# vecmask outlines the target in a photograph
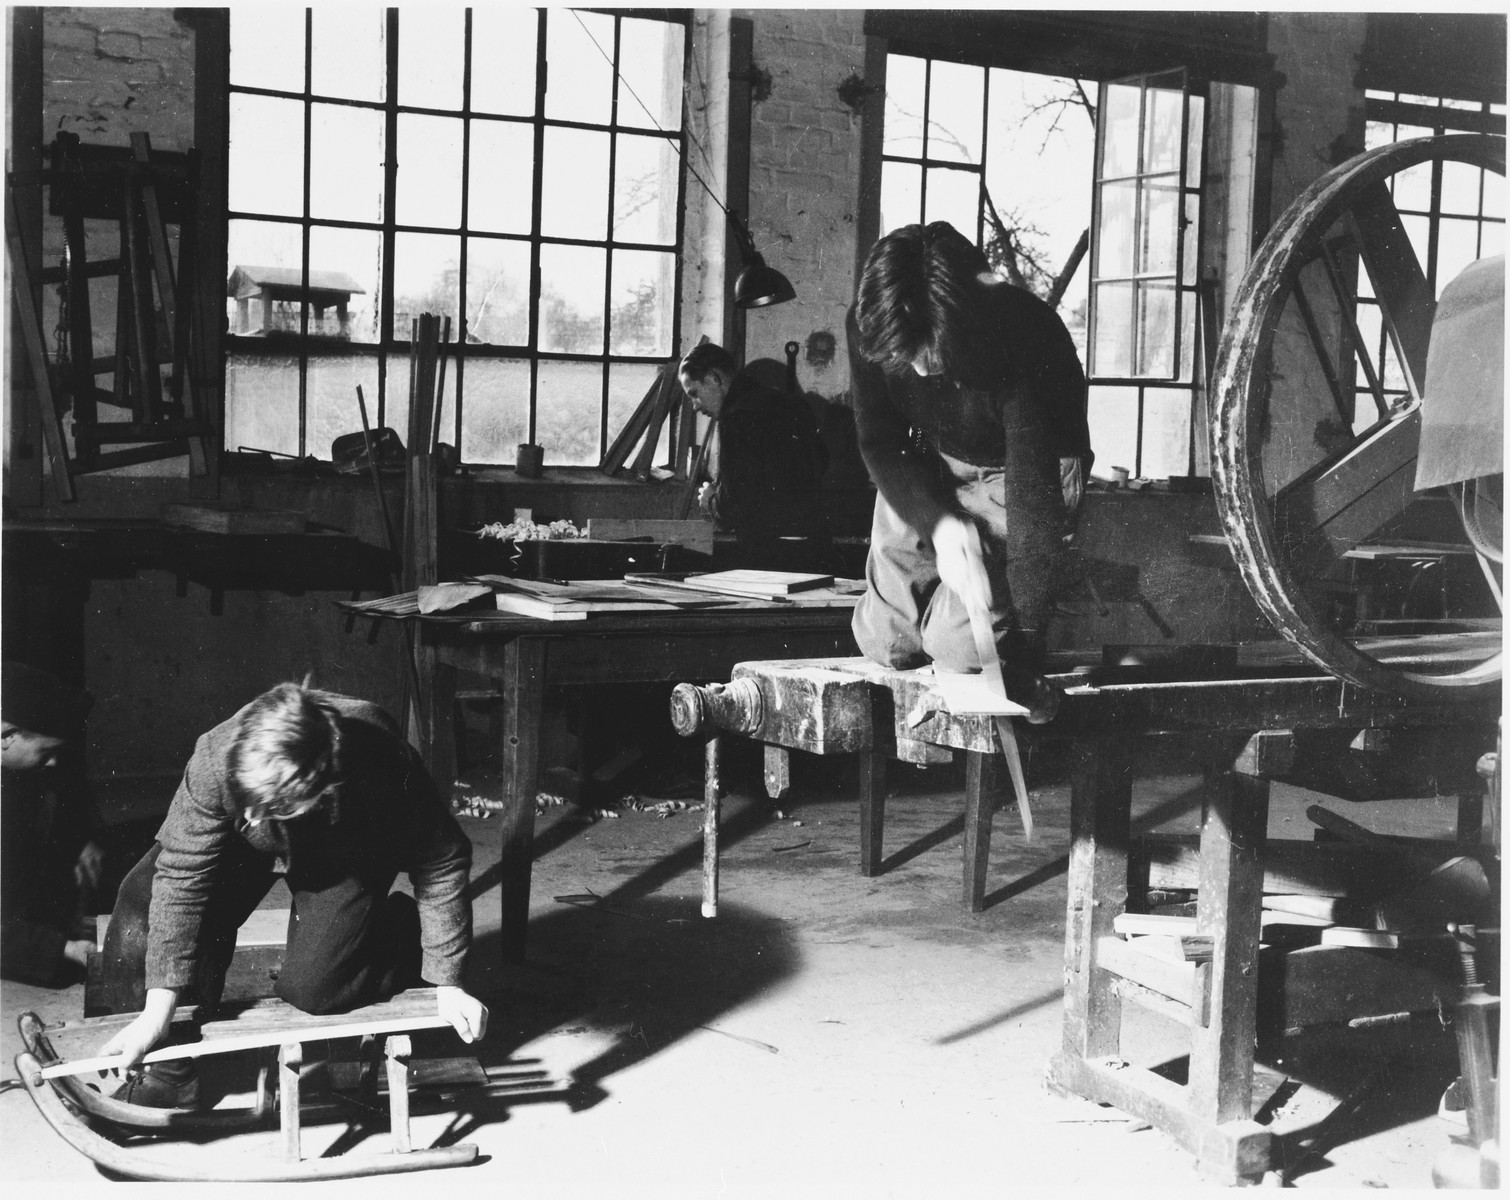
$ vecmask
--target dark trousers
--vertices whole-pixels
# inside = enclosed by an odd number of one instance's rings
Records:
[[[397,871],[356,874],[331,873],[317,879],[291,874],[287,880],[293,898],[284,960],[273,991],[300,1010],[316,1014],[338,1012],[378,1001],[419,982],[420,955],[418,917],[412,897],[389,891]],[[239,929],[277,881],[270,859],[236,839],[217,865],[196,949],[194,982],[179,995],[180,1003],[198,1003],[201,1017],[212,1014],[221,998]],[[102,951],[102,1002],[112,1012],[140,1011],[145,1004],[145,964],[150,935],[150,901],[161,846],[155,843],[122,882]]]

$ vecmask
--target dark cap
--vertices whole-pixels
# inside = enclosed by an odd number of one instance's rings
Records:
[[[7,661],[0,665],[0,719],[7,723],[45,736],[69,739],[80,735],[84,719],[93,703],[89,693],[73,686],[47,672],[24,663]]]

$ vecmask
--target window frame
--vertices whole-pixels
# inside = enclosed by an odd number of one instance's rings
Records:
[[[235,333],[228,322],[218,357],[223,369],[237,358],[290,357],[296,359],[298,382],[298,457],[328,455],[329,447],[310,446],[311,362],[338,357],[374,360],[378,394],[368,402],[374,428],[387,422],[392,409],[391,374],[412,353],[409,332],[393,328],[396,306],[394,264],[399,234],[428,234],[452,237],[458,245],[456,300],[459,309],[448,347],[452,370],[444,414],[463,461],[480,466],[503,466],[503,461],[470,459],[463,435],[468,360],[525,363],[528,373],[527,440],[536,441],[542,407],[541,364],[582,362],[601,365],[597,416],[598,456],[610,439],[610,405],[614,366],[641,365],[651,374],[681,352],[687,181],[687,71],[692,61],[692,19],[686,10],[641,9],[593,10],[613,19],[614,43],[610,50],[617,64],[623,20],[654,20],[681,27],[683,68],[676,130],[660,129],[651,115],[643,124],[621,116],[621,85],[613,88],[606,124],[547,116],[549,21],[566,18],[571,11],[537,7],[534,111],[522,116],[472,110],[473,8],[463,9],[463,75],[460,107],[453,109],[400,103],[397,87],[403,9],[384,8],[384,87],[382,100],[355,100],[313,92],[313,9],[304,8],[303,88],[297,92],[233,82],[228,65],[219,89],[227,112],[234,95],[259,95],[299,101],[303,109],[304,156],[299,216],[286,216],[226,207],[226,229],[238,220],[272,222],[299,227],[302,297],[299,301],[299,333],[271,344],[264,338]],[[310,131],[315,104],[356,108],[383,113],[383,198],[379,218],[369,221],[311,216]],[[316,228],[369,230],[381,238],[381,261],[374,342],[336,341],[310,334],[310,232]],[[462,124],[461,211],[455,228],[399,222],[396,212],[398,117],[408,114],[454,118]],[[598,131],[608,136],[609,220],[601,239],[542,233],[542,195],[545,130],[554,128]],[[534,152],[529,233],[503,233],[469,228],[471,149],[474,131],[480,122],[521,125],[531,128]],[[589,353],[541,349],[541,250],[552,245],[601,247],[605,256],[601,344]],[[527,244],[529,257],[527,342],[507,345],[467,341],[467,274],[473,241]],[[669,243],[617,240],[612,224],[620,136],[627,135],[664,139],[675,153],[676,187]],[[671,345],[664,355],[613,352],[613,261],[616,251],[666,253],[674,280],[672,292],[662,303]],[[228,272],[238,264],[227,261],[218,284],[223,293]],[[227,18],[227,46],[230,42],[234,9]],[[225,404],[235,403],[231,388],[225,388]],[[227,140],[227,169],[233,155]]]

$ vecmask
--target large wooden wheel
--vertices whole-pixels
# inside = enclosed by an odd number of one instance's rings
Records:
[[[1224,531],[1245,583],[1270,622],[1311,660],[1344,680],[1420,700],[1466,699],[1494,685],[1501,675],[1500,654],[1436,671],[1404,669],[1372,657],[1328,607],[1346,576],[1346,555],[1362,544],[1409,523],[1411,506],[1422,503],[1413,489],[1422,397],[1435,298],[1388,185],[1400,172],[1432,172],[1436,163],[1457,163],[1505,174],[1504,139],[1485,135],[1450,135],[1401,141],[1357,156],[1320,177],[1299,196],[1265,238],[1235,297],[1213,370],[1212,472]],[[1387,363],[1374,363],[1356,322],[1359,283],[1373,298],[1390,347]],[[1368,386],[1360,414],[1355,398],[1354,362]]]

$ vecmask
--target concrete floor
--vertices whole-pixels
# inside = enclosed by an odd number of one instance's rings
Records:
[[[337,1193],[446,1188],[544,1200],[610,1197],[923,1197],[1003,1193],[1206,1191],[1189,1155],[1163,1134],[1085,1101],[1048,1095],[1042,1069],[1059,1040],[1069,789],[1055,782],[1035,789],[1036,838],[1024,844],[1014,811],[997,812],[986,912],[972,916],[961,907],[961,778],[954,768],[898,769],[887,812],[887,872],[870,880],[857,875],[858,820],[848,776],[811,758],[794,763],[795,793],[778,806],[759,793],[758,760],[743,751],[733,761],[734,794],[725,802],[720,913],[714,921],[699,916],[700,812],[593,819],[572,804],[550,809],[538,819],[528,963],[506,971],[497,962],[496,826],[476,816],[462,819],[475,844],[476,939],[470,983],[492,1006],[491,1030],[477,1053],[491,1081],[414,1120],[415,1145],[472,1140],[482,1149],[477,1165],[441,1173],[320,1185]],[[1448,1147],[1453,1126],[1435,1114],[1440,1093],[1455,1072],[1451,1035],[1434,1020],[1372,1033],[1326,1031],[1287,1048],[1277,1070],[1293,1074],[1273,1121],[1297,1188],[1430,1188],[1432,1160]],[[0,1179],[69,1190],[110,1186],[106,1177],[47,1129],[14,1079],[0,1093]],[[82,985],[55,992],[6,982],[0,990],[5,1063],[19,1051],[14,1017],[30,1007],[50,1022],[82,1015]],[[1165,829],[1194,829],[1196,779],[1173,774],[1137,786],[1134,810]],[[1143,1066],[1180,1059],[1178,1027],[1128,1005],[1123,1055]],[[142,1152],[177,1161],[213,1153],[218,1163],[275,1152],[276,1133],[252,1133],[206,1145],[150,1145]],[[387,1148],[383,1122],[368,1128],[329,1123],[308,1132],[305,1152],[372,1153]],[[1308,794],[1280,792],[1273,806],[1271,834],[1305,836]],[[1448,801],[1411,805],[1406,832],[1445,833],[1454,814]],[[417,1053],[461,1053],[451,1034],[417,1037]],[[1319,1125],[1352,1092],[1344,1111]]]

